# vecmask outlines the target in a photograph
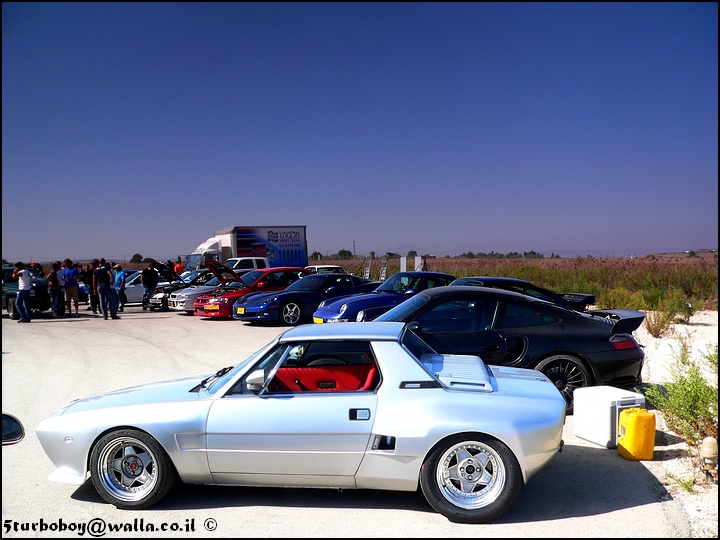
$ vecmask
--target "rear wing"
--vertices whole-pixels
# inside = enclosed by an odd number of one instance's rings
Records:
[[[622,308],[617,309],[597,310],[591,310],[586,312],[594,317],[602,318],[608,320],[613,326],[611,334],[630,333],[637,329],[643,322],[645,318],[645,313],[637,310]]]
[[[588,306],[596,303],[596,298],[593,294],[583,293],[560,293],[560,296],[569,302],[571,308],[580,311],[586,310]]]

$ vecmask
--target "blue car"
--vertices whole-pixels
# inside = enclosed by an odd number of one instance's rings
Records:
[[[303,277],[283,290],[274,292],[250,294],[236,301],[233,307],[233,318],[247,322],[265,322],[293,326],[306,322],[311,322],[312,315],[322,301],[331,298],[369,292],[377,288],[381,283],[350,274],[342,274],[327,273],[323,274],[313,274]]]
[[[395,273],[386,281],[372,292],[337,299],[333,298],[323,301],[313,315],[313,322],[317,323],[370,321],[417,293],[427,289],[449,285],[456,277],[445,273],[421,271]]]

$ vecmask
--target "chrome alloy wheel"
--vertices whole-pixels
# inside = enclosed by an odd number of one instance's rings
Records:
[[[130,437],[121,437],[113,440],[101,450],[97,464],[96,474],[103,488],[113,497],[122,501],[140,501],[152,492],[158,480],[157,475],[157,459],[154,453],[140,440]]]
[[[450,503],[459,508],[470,510],[484,507],[495,502],[504,490],[506,478],[505,466],[499,454],[491,447],[483,443],[475,441],[467,441],[450,447],[440,458],[436,472],[436,481],[440,492]]]

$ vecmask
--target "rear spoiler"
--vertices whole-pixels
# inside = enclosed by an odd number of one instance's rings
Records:
[[[612,334],[626,333],[630,333],[637,329],[643,322],[645,318],[645,313],[637,310],[622,308],[617,309],[597,310],[591,310],[587,312],[591,315],[604,318],[614,322],[612,330]]]
[[[583,293],[561,293],[562,298],[563,298],[569,302],[570,306],[574,309],[581,311],[585,310],[588,306],[596,303],[596,298],[593,294]]]

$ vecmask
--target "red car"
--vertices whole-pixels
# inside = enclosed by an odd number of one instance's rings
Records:
[[[233,282],[200,295],[194,302],[194,315],[203,317],[232,318],[233,305],[237,299],[250,293],[282,290],[302,277],[311,273],[303,267],[278,267],[253,270],[242,275],[239,282]]]

